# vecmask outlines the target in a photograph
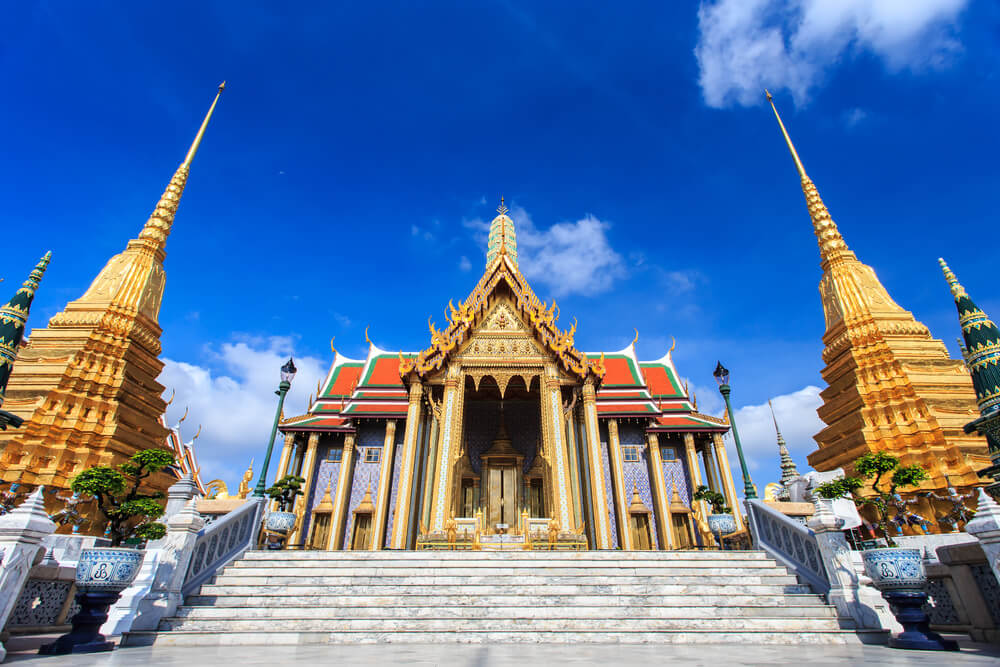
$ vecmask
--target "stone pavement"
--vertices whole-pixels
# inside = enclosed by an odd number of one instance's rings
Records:
[[[45,657],[24,653],[11,653],[5,664],[17,664],[23,667],[94,667],[108,665],[155,667],[192,667],[206,665],[251,667],[257,665],[376,665],[383,667],[406,665],[425,667],[440,665],[478,667],[525,667],[529,665],[629,665],[702,665],[709,667],[755,665],[808,665],[812,667],[831,665],[948,665],[952,667],[1000,664],[1000,646],[964,643],[962,652],[956,653],[905,651],[878,646],[821,646],[675,645],[548,645],[528,644],[480,645],[315,645],[291,647],[140,647],[119,649],[106,654],[53,657]]]

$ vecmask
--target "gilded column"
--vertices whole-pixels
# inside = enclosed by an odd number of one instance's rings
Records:
[[[571,480],[565,443],[566,439],[563,427],[562,403],[560,387],[555,364],[546,364],[541,384],[544,389],[542,417],[542,427],[543,439],[548,444],[553,470],[553,495],[554,499],[553,514],[558,521],[561,529],[571,531],[575,529],[573,504],[571,494]]]
[[[725,493],[720,485],[716,471],[718,470],[714,458],[711,447],[707,444],[702,447],[702,454],[706,473],[708,480],[708,485],[711,490]]]
[[[656,510],[656,515],[660,539],[660,550],[667,550],[673,545],[672,528],[669,512],[669,499],[665,486],[662,459],[658,441],[658,437],[656,433],[651,432],[647,434],[650,471],[650,478],[653,482],[652,488]]]
[[[450,509],[452,505],[454,462],[457,458],[460,450],[462,431],[462,419],[464,408],[464,377],[461,367],[457,362],[453,362],[448,369],[445,384],[444,404],[441,418],[442,422],[437,469],[435,473],[431,531],[443,531],[446,520],[450,518]]]
[[[376,496],[375,513],[373,518],[371,550],[381,550],[384,543],[384,530],[386,525],[388,513],[392,508],[387,507],[391,490],[393,470],[395,436],[396,426],[396,419],[387,420],[380,464],[379,482]]]
[[[702,483],[702,479],[695,446],[693,433],[684,433],[683,436],[689,473],[691,480],[692,488],[692,494]],[[707,521],[707,512],[704,501],[692,501],[692,508],[702,521]]]
[[[419,444],[417,440],[421,418],[421,405],[423,393],[423,387],[420,381],[415,378],[410,382],[408,408],[405,426],[402,457],[396,499],[395,516],[390,544],[393,549],[403,549],[406,545],[406,538],[408,534],[412,488],[416,467],[416,454]]]
[[[571,408],[563,413],[563,420],[566,436],[566,448],[568,455],[568,464],[570,473],[571,491],[573,502],[575,527],[583,525],[582,507],[584,503],[584,497],[580,486],[578,454],[576,442],[576,427],[574,410]]]
[[[342,457],[336,490],[336,501],[334,505],[328,549],[333,550],[342,548],[342,541],[348,502],[350,497],[350,489],[355,437],[352,432],[345,435]]]
[[[616,419],[609,419],[608,424],[609,441],[608,443],[610,470],[615,501],[617,523],[619,527],[620,541],[623,550],[633,550],[632,538],[624,486],[624,480],[622,456]]]
[[[425,462],[425,470],[423,480],[423,495],[421,503],[419,522],[420,532],[425,532],[431,521],[431,513],[433,502],[433,496],[434,482],[438,465],[437,459],[439,439],[439,416],[435,415],[432,410],[430,414],[430,420],[429,437],[427,447],[427,458]]]
[[[742,530],[744,526],[742,515],[739,507],[739,503],[735,488],[722,434],[718,433],[714,433],[712,437],[715,449],[715,453],[718,459],[722,481],[723,492],[732,511],[737,526],[737,530]]]
[[[296,434],[292,432],[285,433],[284,443],[277,470],[276,480],[279,480],[288,474],[288,469],[295,446],[295,438]],[[277,501],[272,501],[272,511],[277,510]]]
[[[592,512],[596,542],[594,546],[598,549],[611,549],[610,525],[607,506],[608,492],[605,488],[596,407],[596,393],[593,379],[588,377],[585,381],[583,388],[584,414],[587,442],[588,466],[590,474],[590,482],[592,506]]]
[[[297,538],[301,535],[306,519],[306,506],[309,501],[317,452],[320,433],[312,432],[309,437],[301,474],[305,479],[302,489],[304,494],[299,497],[295,511],[298,516],[295,530],[289,538],[288,544],[297,544]]]

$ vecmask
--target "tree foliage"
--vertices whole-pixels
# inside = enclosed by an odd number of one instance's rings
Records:
[[[292,475],[286,475],[265,491],[268,496],[279,502],[279,511],[285,511],[293,503],[296,496],[304,494],[301,489],[302,485],[305,481],[303,477]]]
[[[725,497],[720,492],[710,490],[706,485],[700,485],[693,495],[693,500],[698,501],[702,500],[707,502],[711,505],[713,513],[718,514],[730,513],[732,509],[727,506]]]
[[[75,492],[93,497],[99,510],[108,522],[111,545],[118,547],[128,538],[158,539],[166,535],[166,526],[156,521],[165,511],[158,501],[164,497],[162,492],[144,493],[140,492],[141,483],[152,474],[174,464],[175,460],[172,452],[156,449],[137,451],[129,460],[114,468],[107,466],[94,466],[78,474],[71,482],[70,487]]]
[[[900,462],[898,458],[882,452],[864,454],[855,463],[854,468],[861,477],[844,477],[819,485],[815,490],[820,497],[830,499],[850,497],[860,509],[865,506],[872,507],[878,517],[876,526],[885,538],[888,546],[896,546],[890,531],[890,511],[894,495],[899,487],[916,486],[928,478],[927,470],[916,464],[900,467]],[[858,491],[865,486],[865,480],[870,480],[875,496],[864,497]],[[888,488],[883,487],[888,482]]]

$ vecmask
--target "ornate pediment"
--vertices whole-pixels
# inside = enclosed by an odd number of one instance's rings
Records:
[[[492,262],[469,297],[456,306],[449,302],[448,327],[440,331],[430,321],[431,346],[412,358],[400,358],[400,376],[413,372],[423,377],[441,370],[447,359],[459,353],[470,354],[501,355],[505,358],[524,356],[555,358],[564,370],[582,380],[590,373],[603,378],[603,367],[595,364],[574,347],[575,322],[569,330],[562,330],[555,324],[559,317],[555,302],[550,306],[538,299],[517,267],[504,255]],[[510,290],[496,293],[502,282]],[[512,340],[513,333],[520,338],[520,343]]]

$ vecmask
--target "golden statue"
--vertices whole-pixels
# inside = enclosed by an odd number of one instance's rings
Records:
[[[251,489],[251,485],[253,474],[253,459],[252,457],[250,463],[241,480],[238,489],[238,497],[244,499],[248,496]]]

